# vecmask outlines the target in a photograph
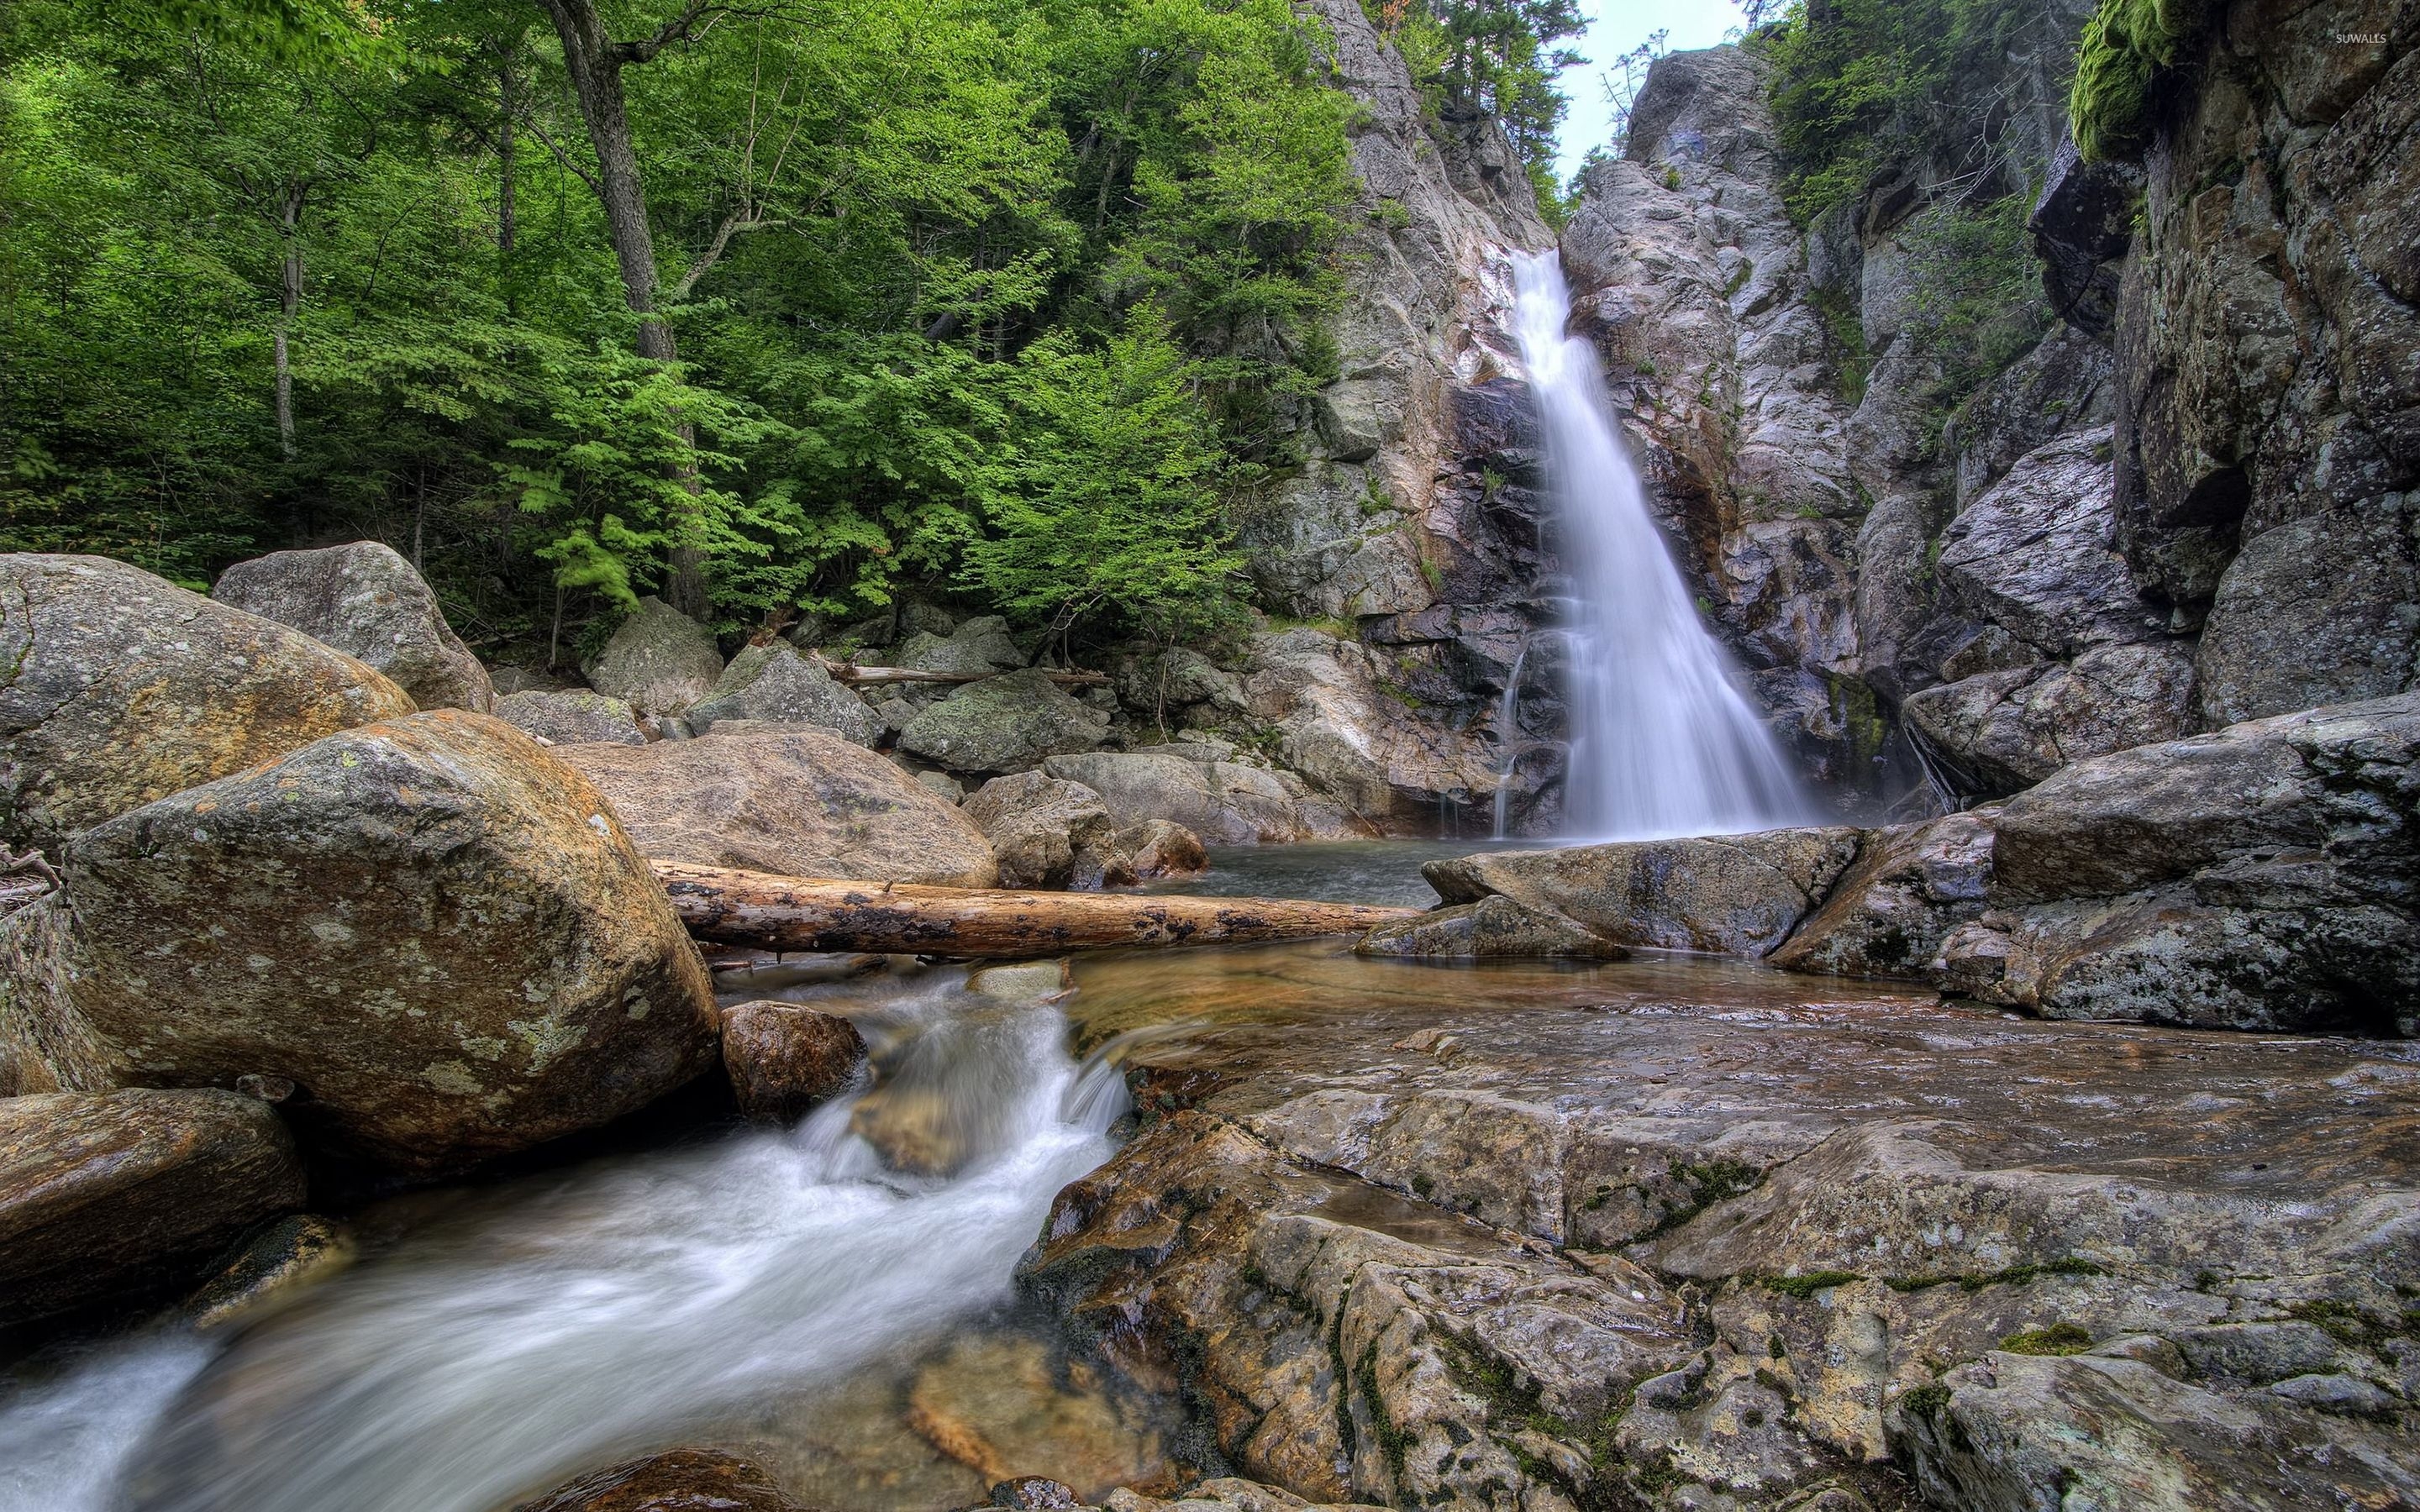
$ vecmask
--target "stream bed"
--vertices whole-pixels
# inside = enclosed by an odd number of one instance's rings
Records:
[[[1354,1190],[1419,1224],[1554,1233],[1606,1250],[1661,1183],[1667,1160],[1559,1170],[1523,1109],[1689,1149],[1818,1138],[1846,1117],[1959,1120],[1977,1164],[2110,1161],[2239,1194],[2329,1186],[2333,1173],[2250,1164],[2304,1112],[2257,1087],[2307,1082],[2340,1099],[2350,1073],[2383,1076],[2381,1109],[2410,1114],[2409,1083],[2383,1046],[2050,1024],[1942,1006],[1931,993],[1647,952],[1611,964],[1366,960],[1348,942],[1118,953],[973,971],[895,959],[802,958],[724,975],[726,1000],[779,995],[848,1016],[872,1047],[872,1075],[789,1132],[698,1127],[665,1148],[486,1183],[416,1191],[351,1214],[363,1257],[271,1311],[198,1338],[180,1326],[54,1347],[0,1376],[0,1512],[503,1512],[577,1473],[677,1443],[733,1447],[760,1460],[801,1504],[834,1512],[909,1512],[972,1505],[1009,1474],[1047,1473],[1092,1499],[1119,1485],[1167,1489],[1205,1469],[1192,1424],[1164,1383],[1149,1391],[1103,1365],[1015,1277],[1055,1196],[1113,1155],[1131,1124],[1130,1084],[1151,1110],[1197,1105],[1373,1185]],[[1469,843],[1279,847],[1221,856],[1194,889],[1423,903],[1430,854],[1469,854]],[[2156,1108],[2199,1105],[2189,1141]]]

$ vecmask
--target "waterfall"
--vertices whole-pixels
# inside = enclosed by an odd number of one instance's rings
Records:
[[[1497,712],[1497,732],[1503,752],[1499,764],[1494,804],[1493,839],[1500,841],[1508,838],[1511,786],[1518,753],[1517,699],[1528,651],[1526,641],[1519,648],[1507,679]]]
[[[1656,526],[1617,426],[1590,344],[1566,334],[1570,298],[1556,252],[1514,255],[1518,341],[1543,420],[1547,466],[1561,530],[1561,552],[1578,597],[1569,666],[1572,746],[1565,793],[1569,832],[1592,839],[1643,839],[1747,831],[1811,822],[1811,807],[1758,712],[1737,685],[1721,649],[1700,622],[1683,580]]]

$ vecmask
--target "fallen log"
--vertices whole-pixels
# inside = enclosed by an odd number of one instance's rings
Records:
[[[1024,959],[1082,949],[1274,941],[1360,933],[1420,912],[1415,909],[1305,901],[976,889],[804,878],[657,860],[651,863],[691,936],[714,943],[776,950],[906,953],[986,959]]]
[[[830,658],[817,652],[810,655],[834,681],[848,685],[865,685],[896,683],[965,684],[1001,675],[998,671],[956,672],[876,666],[861,666],[848,660]],[[1109,676],[1100,671],[1045,669],[1047,678],[1062,686],[1107,686]]]

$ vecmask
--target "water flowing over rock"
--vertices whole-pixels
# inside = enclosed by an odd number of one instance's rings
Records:
[[[853,744],[810,731],[759,729],[643,746],[599,745],[558,747],[554,753],[597,784],[642,854],[654,858],[795,876],[923,883],[949,887],[991,887],[998,881],[998,866],[981,832],[956,807],[916,781],[893,764]]]
[[[1778,748],[1738,687],[1719,647],[1702,625],[1650,512],[1637,474],[1612,420],[1591,345],[1566,332],[1570,302],[1558,259],[1543,255],[1515,261],[1520,340],[1530,386],[1543,413],[1548,471],[1578,603],[1569,671],[1572,748],[1564,795],[1567,821],[1581,835],[1625,840],[1768,829],[1810,816]]]
[[[835,682],[820,664],[786,642],[746,646],[730,661],[707,697],[689,709],[684,717],[695,732],[704,733],[721,721],[738,720],[811,726],[870,749],[883,731],[880,720],[858,695]]]
[[[805,1512],[799,1504],[783,1495],[765,1471],[752,1461],[721,1450],[676,1449],[620,1463],[582,1476],[516,1508],[516,1512]]]
[[[489,672],[450,627],[433,591],[411,563],[392,548],[373,540],[318,549],[276,552],[228,566],[212,590],[213,599],[297,629],[375,668],[402,688],[421,708],[454,707],[488,713],[495,699]]]
[[[638,725],[632,706],[624,701],[583,689],[533,689],[505,694],[495,702],[494,715],[530,734],[556,745],[600,743],[641,745],[647,739]]]
[[[306,1134],[348,1153],[408,1170],[459,1165],[608,1121],[684,1083],[712,1063],[714,1025],[706,974],[661,888],[594,787],[549,750],[492,717],[440,711],[349,731],[248,771],[175,795],[83,832],[60,855],[65,888],[0,924],[0,1045],[26,1090],[227,1085],[246,1075],[283,1077],[301,1089],[287,1110]]]
[[[597,692],[625,701],[645,717],[674,716],[712,693],[725,667],[712,636],[705,628],[654,596],[641,599],[637,609],[624,621],[596,657],[584,664],[582,671]]]
[[[293,750],[340,730],[413,712],[411,699],[378,671],[294,630],[176,587],[137,568],[106,558],[15,554],[0,558],[0,649],[10,671],[0,689],[0,841],[54,851],[72,834],[116,814]]]
[[[302,1205],[304,1177],[291,1139],[272,1108],[258,1100],[221,1090],[121,1091],[61,1092],[0,1099],[0,1323],[19,1323],[85,1304],[141,1296],[163,1287],[184,1283],[252,1225]]]

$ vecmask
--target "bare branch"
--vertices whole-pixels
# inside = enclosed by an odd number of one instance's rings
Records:
[[[577,176],[601,197],[603,190],[598,178],[579,164],[533,115],[527,122],[531,130],[551,151],[561,165]]]
[[[763,218],[754,206],[743,205],[725,217],[706,249],[680,280],[667,292],[666,302],[676,303],[686,299],[697,284],[723,254],[734,236],[783,223]]]

